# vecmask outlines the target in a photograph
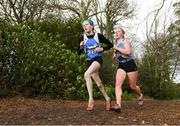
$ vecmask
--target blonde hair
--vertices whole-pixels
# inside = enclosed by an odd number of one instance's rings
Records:
[[[122,31],[123,35],[122,37],[125,38],[124,36],[125,32],[123,28],[120,26],[116,26],[115,25],[114,30],[120,29]]]

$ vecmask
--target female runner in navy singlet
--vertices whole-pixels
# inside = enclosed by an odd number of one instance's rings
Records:
[[[104,86],[99,76],[99,70],[103,63],[102,56],[103,51],[107,50],[113,47],[113,44],[101,34],[99,33],[94,32],[94,24],[92,20],[90,19],[88,19],[84,21],[82,25],[84,30],[84,33],[80,38],[78,50],[78,53],[79,55],[84,51],[86,57],[87,65],[87,69],[84,74],[84,76],[86,83],[87,88],[89,96],[88,104],[87,109],[89,111],[94,109],[93,89],[93,87],[92,79],[90,78],[93,78],[101,92],[104,97],[106,101],[106,105],[105,108],[106,110],[110,110],[110,98],[107,94],[105,90]],[[103,43],[107,46],[103,47],[102,48],[100,43]]]
[[[128,40],[124,38],[124,35],[125,33],[123,29],[119,27],[118,26],[115,30],[115,35],[114,37],[116,42],[113,47],[115,51],[113,58],[113,59],[117,59],[119,63],[119,65],[117,69],[116,76],[115,88],[116,104],[113,106],[112,106],[111,110],[118,111],[122,110],[121,109],[121,104],[122,90],[122,86],[127,74],[130,88],[139,96],[138,100],[138,104],[141,105],[143,104],[143,95],[139,87],[138,85],[137,87],[137,78],[138,72],[137,67],[135,63],[134,58],[132,53],[132,49]]]

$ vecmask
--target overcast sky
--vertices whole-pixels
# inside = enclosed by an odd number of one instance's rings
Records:
[[[140,25],[139,26],[137,30],[137,25],[135,25],[136,27],[135,33],[137,34],[137,38],[138,37],[143,41],[147,38],[145,36],[146,30],[146,24],[147,18],[144,22],[143,20],[149,13],[155,10],[161,6],[162,0],[135,0],[137,4],[137,8],[139,8],[137,18],[139,19],[135,20],[135,22]],[[165,24],[167,24],[167,28],[173,19],[174,21],[174,16],[175,18],[173,11],[174,13],[173,3],[177,2],[179,0],[166,0],[163,9],[161,11],[160,15],[159,32],[163,32],[162,28],[164,25],[163,21],[164,22],[166,18],[166,20]],[[177,77],[173,80],[176,82],[179,82],[180,84],[180,71],[177,71],[176,76]],[[149,26],[151,25],[152,21],[152,17],[154,17],[154,15],[150,15],[148,19],[148,22]]]
[[[128,0],[130,1],[134,1],[137,5],[137,13],[136,11],[137,16],[136,16],[137,18],[132,20],[132,19],[128,21],[129,22],[124,25],[126,26],[131,25],[131,29],[127,32],[133,33],[131,34],[136,34],[136,35],[140,40],[142,42],[135,48],[141,48],[140,44],[147,39],[146,38],[146,23],[148,19],[148,23],[149,28],[148,28],[149,30],[150,26],[152,23],[154,15],[149,13],[161,7],[162,3],[163,0]],[[159,17],[160,15],[159,22],[159,32],[163,32],[164,20],[166,25],[168,27],[171,22],[175,19],[174,16],[175,18],[173,11],[174,13],[173,3],[177,2],[179,0],[166,0],[164,6],[160,12]],[[176,77],[174,80],[175,82],[179,82],[180,84],[180,71],[178,72],[177,70]],[[149,14],[150,14],[149,17],[148,14]],[[148,17],[147,19],[147,15]],[[166,18],[166,22],[165,20]]]
[[[133,26],[135,26],[133,32],[137,33],[137,36],[140,37],[141,40],[145,40],[146,38],[146,23],[148,19],[148,22],[149,28],[151,24],[154,16],[153,13],[151,15],[150,13],[155,10],[161,7],[162,3],[163,0],[131,0],[134,1],[137,5],[137,19],[135,19],[132,21]],[[177,2],[177,0],[166,0],[163,8],[160,12],[160,18],[159,29],[160,33],[162,31],[163,23],[165,19],[165,17],[167,21],[164,23],[169,24],[174,16],[173,15],[173,3]],[[149,16],[147,15],[150,14]]]
[[[136,34],[138,38],[142,41],[145,41],[146,39],[146,31],[147,27],[146,26],[146,22],[148,25],[148,30],[152,22],[154,16],[153,14],[155,13],[150,13],[153,11],[161,7],[163,0],[127,0],[131,3],[132,2],[136,4],[136,10],[135,12],[136,16],[134,19],[130,19],[125,21],[120,21],[120,26],[122,23],[124,30],[125,28],[126,33],[135,34]],[[159,28],[162,28],[164,19],[167,17],[168,17],[166,23],[166,27],[168,23],[170,23],[171,18],[173,17],[173,3],[177,2],[179,0],[165,0],[165,3],[163,7],[160,12],[160,19]],[[103,2],[101,3],[105,3],[106,0],[100,0]],[[162,30],[163,29],[159,29],[160,33]],[[146,16],[149,15],[148,17]],[[103,5],[105,4],[101,4]],[[148,19],[148,23],[147,21]]]
[[[135,2],[137,7],[136,12],[136,18],[125,21],[125,23],[123,23],[123,27],[125,30],[127,34],[128,31],[128,33],[136,35],[137,38],[139,38],[139,43],[137,42],[132,42],[138,44],[136,45],[135,45],[138,52],[142,52],[138,50],[141,50],[142,44],[146,39],[146,31],[147,27],[146,26],[146,22],[148,25],[148,29],[150,28],[150,24],[151,26],[153,20],[154,14],[152,13],[151,12],[161,7],[162,3],[163,0],[128,0],[131,2]],[[160,22],[158,28],[159,26],[159,32],[163,32],[164,20],[167,27],[168,27],[170,23],[174,20],[174,17],[173,10],[174,12],[173,3],[178,2],[178,0],[165,0],[165,3],[159,14],[160,18],[159,17]],[[175,82],[180,82],[180,72],[177,72],[177,76],[176,77]],[[103,2],[106,0],[102,0]],[[166,18],[166,22],[165,20]]]

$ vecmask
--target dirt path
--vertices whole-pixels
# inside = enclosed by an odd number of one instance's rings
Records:
[[[132,124],[137,125],[176,125],[180,125],[180,100],[170,100],[172,101],[164,100],[145,100],[144,106],[138,106],[136,101],[125,101],[121,104],[123,108],[121,113],[110,111],[106,111],[104,108],[104,101],[96,100],[94,105],[96,105],[94,110],[90,112],[86,110],[86,101],[73,101],[51,100],[29,99],[0,99],[0,125],[8,124],[9,125],[27,125],[25,124],[34,125],[79,125],[77,124],[84,125],[118,125],[116,124],[123,125],[128,125]]]

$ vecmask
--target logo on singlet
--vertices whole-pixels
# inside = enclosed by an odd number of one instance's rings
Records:
[[[84,37],[84,49],[87,60],[88,60],[99,57],[101,56],[101,52],[97,52],[96,49],[98,47],[100,47],[100,45],[97,33],[96,32],[93,38],[88,38],[85,34]]]

